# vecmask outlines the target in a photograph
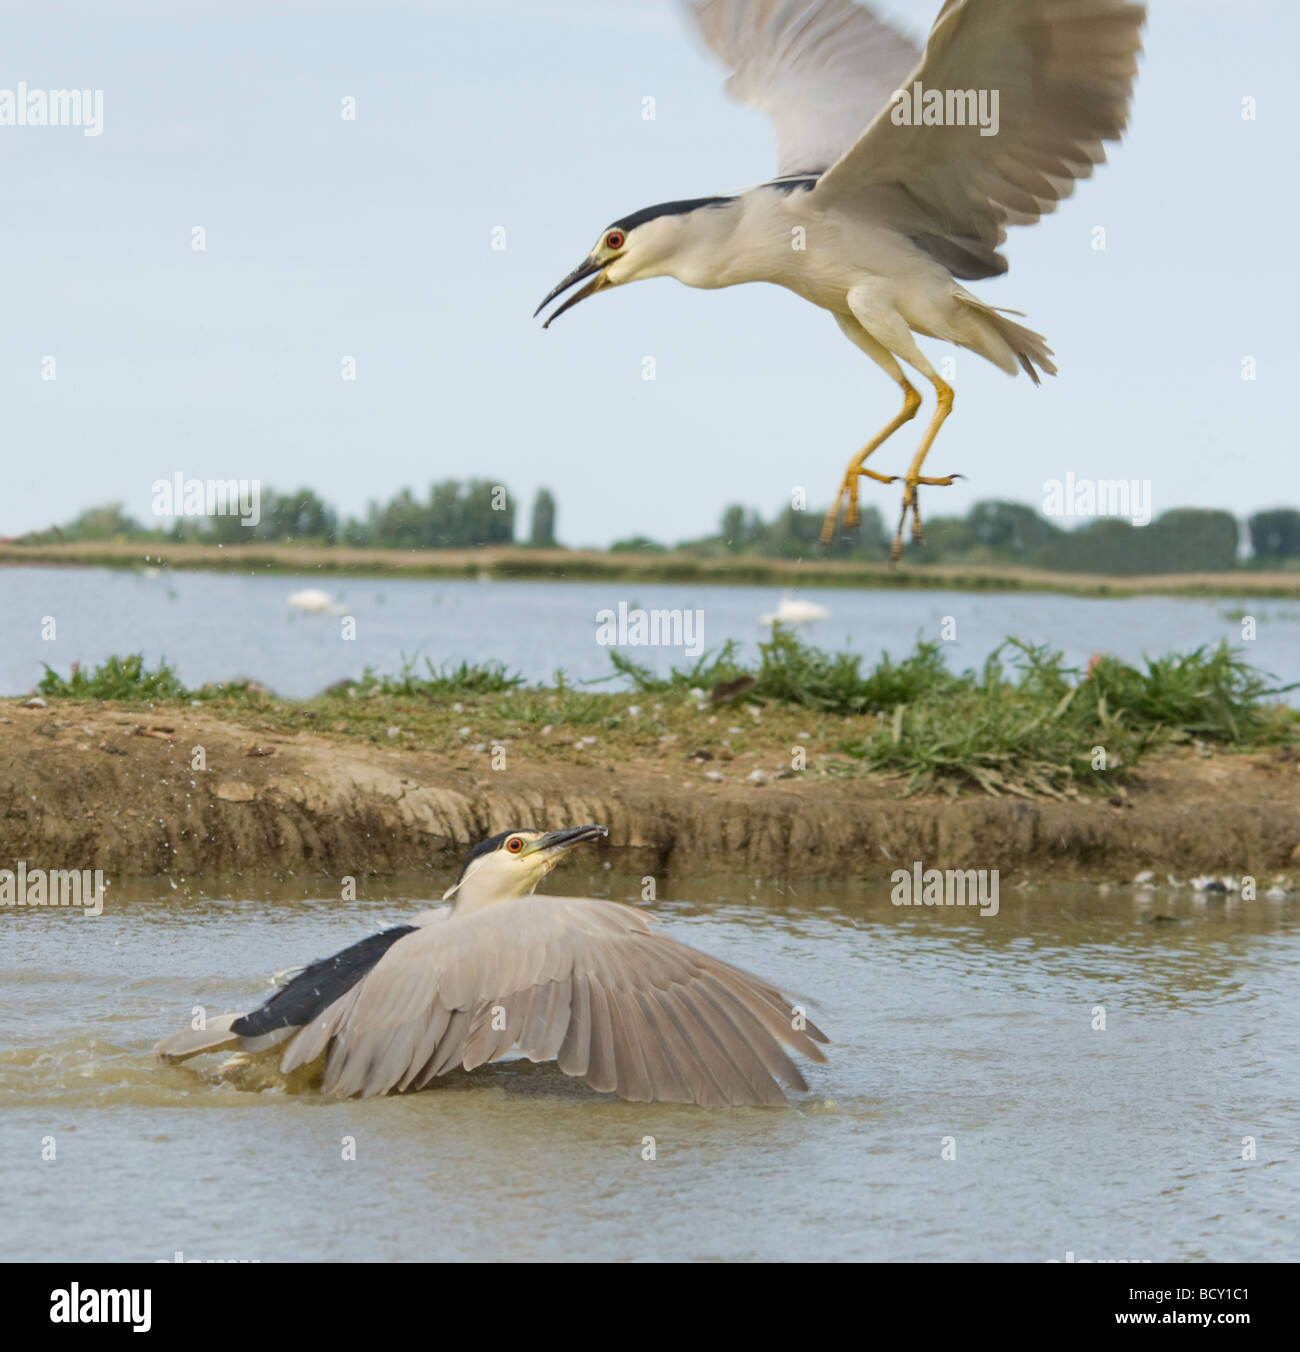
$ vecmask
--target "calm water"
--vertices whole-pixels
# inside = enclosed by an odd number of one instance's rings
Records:
[[[261,577],[194,573],[143,574],[110,570],[0,568],[0,694],[26,693],[40,678],[44,661],[65,675],[73,661],[95,665],[111,654],[143,651],[151,663],[165,655],[188,685],[251,675],[285,696],[308,696],[340,678],[359,676],[364,666],[395,673],[404,657],[448,661],[499,659],[531,680],[547,680],[560,667],[575,681],[606,677],[611,671],[608,650],[596,642],[598,610],[620,605],[700,611],[706,649],[733,638],[750,650],[765,633],[759,616],[776,610],[780,589],[683,585],[334,579],[314,575]],[[1148,599],[1097,600],[1041,595],[810,589],[798,595],[828,607],[831,617],[802,630],[819,647],[859,651],[870,659],[909,652],[919,636],[938,640],[945,616],[956,620],[956,641],[944,645],[952,668],[977,665],[1009,635],[1063,649],[1072,664],[1083,665],[1094,652],[1109,651],[1129,660],[1226,640],[1243,647],[1253,662],[1288,683],[1300,678],[1300,602]],[[339,615],[303,613],[288,606],[287,596],[306,587],[328,589],[356,620],[356,639],[343,640]],[[640,648],[628,654],[658,670],[687,661],[679,648]],[[1258,638],[1243,645],[1239,610],[1257,617]],[[41,638],[47,616],[55,621],[54,641]]]
[[[247,1007],[265,997],[269,972],[337,949],[438,894],[432,882],[372,885],[357,903],[247,889],[213,899],[140,885],[115,888],[103,918],[7,911],[0,920],[0,972],[7,998],[0,1053],[0,1257],[279,1259],[1026,1259],[1296,1259],[1300,1191],[1295,1124],[1300,1113],[1300,905],[1094,891],[1004,893],[999,916],[893,909],[885,892],[677,878],[663,889],[681,900],[657,908],[674,934],[810,995],[834,1045],[797,1110],[710,1110],[624,1103],[591,1093],[550,1066],[499,1064],[409,1097],[338,1104],[276,1088],[250,1093],[215,1077],[216,1059],[163,1068],[149,1054],[152,1041],[183,1023],[192,1005]],[[570,869],[555,888],[632,898],[638,879]],[[341,1160],[342,1137],[356,1137],[356,1162]],[[42,1138],[55,1138],[57,1161],[40,1160]],[[1258,1141],[1255,1161],[1241,1160],[1243,1136]],[[656,1138],[658,1159],[641,1159],[643,1137]],[[1105,1006],[1107,1030],[1093,1031],[1094,1006]],[[943,1137],[955,1140],[956,1160],[941,1159]]]

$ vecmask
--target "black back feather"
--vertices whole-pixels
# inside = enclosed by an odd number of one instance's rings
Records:
[[[312,963],[279,990],[259,1008],[232,1023],[231,1031],[242,1037],[255,1037],[286,1027],[303,1027],[315,1019],[366,975],[398,940],[416,929],[411,925],[401,925],[371,935],[330,957]]]

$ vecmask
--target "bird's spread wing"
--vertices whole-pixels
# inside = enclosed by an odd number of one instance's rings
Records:
[[[961,277],[983,277],[1006,271],[1006,261],[996,253],[1008,226],[1032,223],[1051,210],[1105,158],[1104,142],[1117,139],[1124,131],[1140,49],[1145,6],[1124,0],[948,0],[934,25],[921,63],[899,86],[909,102],[888,105],[814,188],[817,203],[870,212],[873,218],[919,240]],[[986,136],[975,118],[966,125],[950,125],[947,109],[949,92],[984,94],[988,113],[997,94],[996,132]],[[924,126],[920,96],[936,90],[945,103],[945,124]]]
[[[688,8],[705,42],[733,72],[726,86],[733,98],[768,113],[777,131],[780,175],[818,174],[839,158],[854,142],[920,58],[919,49],[908,38],[853,0],[689,0]]]
[[[807,1088],[785,1046],[822,1062],[817,1043],[827,1039],[812,1023],[803,1024],[776,987],[654,931],[638,911],[617,903],[580,898],[530,896],[452,918],[401,937],[364,977],[287,1044],[281,1065],[286,1073],[328,1051],[322,1089],[339,1097],[421,1087],[449,1069],[474,1068],[517,1049],[535,1061],[555,1060],[566,1074],[584,1078],[593,1088],[634,1100],[694,1103],[710,1106],[786,1103],[778,1081]]]

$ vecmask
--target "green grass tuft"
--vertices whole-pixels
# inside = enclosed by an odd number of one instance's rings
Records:
[[[1231,745],[1261,744],[1295,737],[1296,713],[1268,699],[1282,692],[1223,645],[1209,652],[1202,648],[1187,656],[1147,659],[1143,671],[1111,657],[1098,658],[1085,673],[1065,668],[1061,653],[1010,639],[988,659],[980,676],[970,673],[927,690],[920,699],[896,704],[888,729],[841,747],[872,771],[905,775],[908,793],[925,787],[974,784],[993,794],[1064,796],[1081,788],[1112,790],[1146,752],[1157,746],[1194,739]],[[1010,648],[1011,671],[1002,659]]]
[[[380,694],[391,696],[430,698],[450,696],[468,697],[500,693],[516,689],[524,684],[524,678],[517,673],[510,672],[502,662],[494,661],[480,663],[462,662],[455,666],[447,665],[437,668],[426,658],[427,677],[416,674],[413,661],[405,661],[398,676],[380,675],[367,666],[358,684],[363,692],[371,692],[377,687]]]
[[[186,697],[188,691],[164,659],[154,671],[145,670],[143,654],[136,654],[125,657],[111,657],[89,673],[74,663],[68,679],[61,678],[48,664],[37,688],[42,696],[78,699],[106,699],[128,701],[145,701]]]

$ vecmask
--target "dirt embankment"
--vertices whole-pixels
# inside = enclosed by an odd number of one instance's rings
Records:
[[[897,783],[844,779],[708,782],[661,762],[534,763],[517,756],[505,772],[461,753],[381,747],[312,733],[260,733],[205,711],[134,711],[125,706],[74,704],[29,709],[14,701],[0,708],[0,866],[102,868],[110,876],[299,872],[335,876],[425,868],[436,856],[511,826],[601,822],[610,828],[609,844],[636,867],[787,876],[885,879],[899,865],[992,868],[1020,876],[1118,879],[1146,868],[1185,876],[1203,872],[1268,875],[1300,866],[1300,761],[1291,750],[1205,757],[1186,752],[1151,760],[1122,797],[1063,802],[970,796],[899,798]],[[192,768],[199,747],[206,769]]]

